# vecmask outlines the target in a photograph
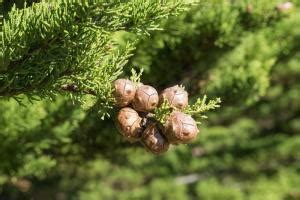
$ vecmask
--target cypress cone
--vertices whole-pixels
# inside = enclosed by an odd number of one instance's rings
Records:
[[[169,148],[169,143],[165,137],[163,135],[161,131],[156,123],[150,123],[152,124],[148,124],[148,125],[144,131],[142,136],[142,140],[141,140],[145,148],[149,151],[155,154],[160,154],[166,152]]]
[[[117,126],[121,134],[128,140],[132,142],[134,142],[140,139],[142,131],[142,124],[141,126],[142,119],[138,114],[136,111],[131,108],[127,107],[125,107],[120,110],[117,116]]]
[[[159,98],[156,89],[148,85],[142,85],[137,89],[133,102],[133,108],[138,111],[145,112],[149,112],[154,110],[158,104]]]
[[[179,144],[183,143],[184,144],[189,142],[196,138],[197,135],[199,131],[197,127],[197,125],[194,119],[189,115],[183,113],[181,112],[175,111],[171,113],[171,114],[168,118],[165,125],[163,126],[165,127],[164,134],[167,138],[170,143],[175,144]]]
[[[165,89],[160,95],[160,104],[162,104],[164,100],[167,100],[171,107],[176,108],[180,110],[184,109],[188,104],[188,94],[185,90],[185,89],[177,85],[170,87]]]
[[[120,107],[124,107],[130,104],[133,100],[135,96],[136,91],[136,87],[134,83],[132,81],[125,79],[117,79],[114,83],[114,90],[113,94],[115,98],[116,102],[116,106]]]

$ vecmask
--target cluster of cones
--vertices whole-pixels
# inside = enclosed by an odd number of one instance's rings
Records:
[[[177,85],[166,89],[159,95],[154,87],[140,83],[138,85],[127,79],[119,79],[114,82],[114,95],[117,107],[121,108],[118,113],[116,123],[119,131],[125,138],[131,142],[135,142],[140,141],[147,150],[155,154],[165,153],[169,148],[170,144],[184,144],[188,143],[196,137],[199,131],[195,121],[191,116],[181,112],[188,104],[188,93],[181,87]],[[166,100],[173,110],[166,120],[166,123],[162,124],[154,118],[152,112],[164,102]]]

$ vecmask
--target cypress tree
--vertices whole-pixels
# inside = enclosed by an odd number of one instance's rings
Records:
[[[223,0],[202,0],[195,3],[188,1],[143,1],[139,0],[117,1],[96,0],[92,1],[66,0],[44,1],[19,1],[1,1],[2,14],[0,84],[0,199],[196,199],[260,199],[275,200],[285,199],[294,200],[299,199],[300,161],[300,96],[299,92],[300,58],[299,48],[300,44],[300,1],[254,0],[231,1]],[[168,152],[158,156],[145,151],[141,143],[129,143],[118,132],[114,120],[119,108],[114,106],[113,83],[117,78],[129,78],[134,82],[141,82],[154,87],[160,92],[173,85],[182,84],[189,95],[190,103],[183,111],[194,115],[201,133],[190,144],[170,145]],[[171,110],[165,101],[152,113],[159,122],[164,123]],[[221,107],[212,112],[207,111],[218,107],[221,98]]]

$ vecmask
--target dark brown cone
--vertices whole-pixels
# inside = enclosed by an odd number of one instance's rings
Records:
[[[158,104],[158,100],[159,100],[157,91],[156,90],[156,89],[148,85],[143,85],[139,87],[136,92],[135,97],[132,103],[135,110],[143,112],[149,112],[155,109]]]
[[[183,113],[181,112],[175,111],[171,113],[171,114],[168,118],[164,127],[165,127],[164,134],[167,138],[170,143],[173,144],[182,144],[188,143],[194,139],[195,139],[199,131],[197,127],[197,125],[194,119],[189,115]]]
[[[141,140],[145,148],[149,151],[155,154],[160,154],[166,152],[169,148],[169,142],[164,137],[157,125],[158,124],[152,123],[148,125],[144,131],[142,136],[142,140]]]
[[[128,140],[132,142],[134,142],[140,139],[142,131],[142,127],[141,123],[142,119],[141,116],[140,118],[137,112],[131,108],[127,107],[125,107],[120,110],[117,116],[117,126],[121,134]]]
[[[124,107],[130,104],[133,100],[135,96],[136,92],[136,88],[135,84],[131,81],[126,79],[119,79],[114,82],[114,90],[113,94],[115,98],[116,102],[116,106],[120,107]]]
[[[160,94],[160,102],[158,103],[162,104],[164,100],[167,100],[172,107],[182,110],[183,109],[188,105],[188,93],[183,89],[185,88],[180,87],[177,85],[175,85],[175,86],[167,88]]]

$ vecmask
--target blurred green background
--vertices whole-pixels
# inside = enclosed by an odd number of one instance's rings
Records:
[[[269,0],[247,0],[237,1],[222,0],[218,1],[205,1],[179,16],[162,22],[163,31],[155,32],[139,41],[125,73],[129,73],[131,66],[144,69],[142,81],[159,89],[178,83],[184,84],[189,92],[191,101],[197,97],[207,94],[209,98],[220,97],[223,102],[221,108],[214,112],[208,114],[208,120],[201,122],[199,138],[193,143],[172,148],[165,155],[155,156],[148,153],[138,144],[130,144],[123,140],[117,131],[111,119],[102,121],[92,108],[88,110],[73,105],[71,101],[64,97],[58,97],[54,102],[44,101],[33,102],[23,101],[24,107],[13,100],[0,100],[0,199],[42,199],[73,200],[128,199],[178,200],[187,199],[218,200],[300,200],[300,0],[293,0],[293,9],[281,10],[277,7],[285,1]],[[135,40],[134,36],[121,32],[117,37],[120,44],[128,40]],[[4,6],[10,5],[8,0]]]

